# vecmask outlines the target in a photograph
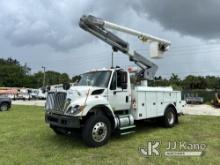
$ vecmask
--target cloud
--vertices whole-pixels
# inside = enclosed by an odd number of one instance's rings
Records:
[[[39,1],[31,0],[22,0],[20,1],[13,0],[9,1],[0,1],[0,8],[2,12],[0,14],[0,31],[13,45],[18,46],[36,45],[41,44],[46,44],[58,50],[67,50],[80,45],[88,42],[82,34],[82,37],[79,36],[80,30],[76,27],[78,27],[78,20],[82,12],[84,12],[85,8],[88,4],[83,1],[76,7],[74,7],[74,1],[66,1],[68,0],[61,1],[43,0]]]
[[[57,1],[51,0],[9,0],[0,2],[0,34],[10,41],[11,44],[18,47],[26,46],[47,45],[58,51],[68,51],[74,48],[77,48],[96,40],[96,38],[82,31],[78,25],[79,18],[84,14],[92,14],[123,25],[133,25],[130,27],[137,27],[143,23],[132,19],[134,16],[128,14],[137,12],[142,18],[147,19],[155,20],[168,31],[175,31],[181,34],[201,38],[206,40],[219,39],[220,35],[219,31],[220,27],[219,14],[220,16],[220,0],[211,0],[207,1],[195,0],[194,1],[188,0],[183,1],[171,0],[139,0],[133,1],[127,0],[121,1],[111,0],[82,0],[78,1],[68,0]],[[131,10],[135,12],[128,12]]]
[[[136,4],[134,8],[140,15],[148,17],[150,19],[155,20],[161,24],[165,29],[169,30],[173,30],[179,32],[180,34],[192,36],[200,38],[207,40],[211,40],[215,39],[219,40],[220,36],[220,23],[219,18],[220,12],[219,7],[220,9],[220,0],[186,0],[182,1],[178,0],[139,0],[139,4]]]
[[[73,48],[76,48],[83,45],[91,42],[94,38],[81,30],[78,25],[79,19],[83,14],[93,14],[114,20],[120,19],[123,12],[124,6],[128,7],[128,0],[121,2],[115,3],[111,1],[105,0],[96,0],[98,1],[86,0],[75,1],[69,0],[58,1],[48,0],[38,0],[40,1],[32,0],[10,0],[6,1],[0,1],[0,33],[7,39],[15,46],[30,46],[44,44],[48,45],[53,48],[59,51],[67,51]]]

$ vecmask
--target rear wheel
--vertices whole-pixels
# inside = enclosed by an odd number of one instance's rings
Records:
[[[2,103],[0,106],[0,111],[6,111],[10,108],[9,107],[8,103]]]
[[[174,126],[177,120],[177,116],[175,112],[174,108],[170,107],[168,107],[165,112],[163,119],[164,125],[165,127],[170,128]]]
[[[82,137],[84,141],[88,146],[93,147],[98,147],[103,145],[107,143],[111,133],[111,126],[110,122],[108,118],[102,114],[96,114],[92,116],[85,122],[85,125],[82,132]]]

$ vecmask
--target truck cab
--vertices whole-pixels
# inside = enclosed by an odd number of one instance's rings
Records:
[[[130,81],[128,72],[120,68],[114,68],[110,69],[93,70],[80,75],[80,79],[76,85],[69,88],[70,89],[55,91],[49,91],[46,104],[46,110],[55,112],[55,113],[68,115],[71,116],[80,116],[78,117],[86,116],[89,110],[96,106],[107,106],[110,110],[113,115],[117,111],[122,111],[131,109],[131,88]],[[79,108],[73,108],[77,106]],[[59,101],[59,103],[56,102]]]

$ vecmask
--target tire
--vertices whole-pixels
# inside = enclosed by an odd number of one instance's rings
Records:
[[[61,128],[54,126],[50,126],[53,131],[58,135],[64,135],[68,134],[68,131],[62,128]]]
[[[89,118],[86,121],[82,131],[82,137],[87,146],[92,147],[98,147],[103,145],[107,143],[109,138],[111,134],[111,124],[109,120],[105,115],[101,114],[98,113],[98,114],[93,115]]]
[[[2,103],[0,106],[0,111],[5,111],[9,110],[9,104],[7,103]]]
[[[165,112],[163,119],[164,127],[169,128],[174,127],[174,126],[177,121],[177,116],[175,112],[174,108],[170,107],[168,107]]]

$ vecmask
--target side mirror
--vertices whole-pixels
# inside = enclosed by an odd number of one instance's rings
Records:
[[[68,83],[63,83],[63,89],[66,90],[70,89],[70,84]]]
[[[51,89],[51,87],[49,86],[47,86],[47,91],[50,91]]]
[[[47,93],[46,92],[46,90],[47,89],[43,88],[41,89],[43,94]]]

